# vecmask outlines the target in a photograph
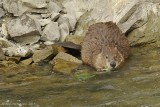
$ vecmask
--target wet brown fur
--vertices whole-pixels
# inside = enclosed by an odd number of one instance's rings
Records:
[[[89,65],[97,69],[97,66],[95,64],[96,62],[94,61],[98,59],[96,58],[98,54],[102,52],[103,50],[105,51],[107,49],[111,49],[110,53],[108,53],[106,54],[115,55],[116,58],[115,59],[119,61],[122,60],[120,63],[121,66],[123,64],[125,59],[128,58],[130,51],[130,49],[128,41],[126,37],[118,27],[116,24],[110,21],[111,22],[102,22],[94,24],[89,27],[88,31],[85,36],[81,46],[82,46],[81,51],[81,56],[82,60],[84,63]],[[113,49],[117,48],[117,52],[115,51],[112,52]],[[119,53],[121,54],[117,54],[117,56],[116,57],[116,53]],[[101,62],[99,63],[103,63],[105,62]],[[106,58],[106,56],[103,57]],[[100,60],[98,60],[98,61],[102,61]]]

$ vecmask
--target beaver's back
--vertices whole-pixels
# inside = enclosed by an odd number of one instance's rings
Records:
[[[124,58],[127,58],[129,54],[129,44],[127,38],[125,36],[115,23],[111,22],[99,22],[101,23],[97,23],[90,26],[87,33],[86,32],[86,36],[85,36],[82,44],[81,55],[83,62],[92,66],[92,60],[94,56],[94,54],[97,54],[101,52],[102,48],[102,46],[109,46],[113,45],[118,48],[118,49],[122,54]]]

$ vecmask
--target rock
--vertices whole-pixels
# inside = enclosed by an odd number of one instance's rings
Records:
[[[5,59],[5,56],[3,51],[1,47],[0,48],[0,61]]]
[[[67,13],[84,12],[82,13],[86,12],[87,8],[88,8],[92,7],[89,5],[91,4],[94,5],[92,4],[96,2],[94,1],[89,0],[87,1],[73,0],[66,0],[62,2],[62,4],[64,8]],[[90,4],[87,4],[89,3],[90,1]]]
[[[95,1],[91,3],[91,1],[88,1],[88,3],[90,7],[89,6],[88,10],[91,11],[91,18],[97,22],[100,22],[113,21],[113,17],[114,13],[113,10],[114,6],[113,2],[116,0],[109,1],[111,0],[99,0]]]
[[[52,21],[56,21],[60,16],[60,13],[52,12],[51,15],[51,19]]]
[[[33,59],[31,58],[24,60],[21,61],[21,64],[26,65],[30,65],[33,61]]]
[[[76,17],[74,15],[70,14],[64,14],[64,17],[68,18],[70,26],[70,29],[68,30],[73,31],[75,30],[75,26],[77,22]]]
[[[6,48],[3,48],[3,51],[6,53],[4,54],[11,57],[15,56],[16,57],[27,57],[31,55],[32,53],[32,52],[29,48],[25,47],[10,47]]]
[[[71,42],[78,45],[82,45],[81,44],[83,40],[83,36],[72,35],[68,35],[70,36],[66,36],[68,37],[64,40],[67,42]]]
[[[7,26],[8,32],[11,38],[16,39],[14,40],[21,44],[32,44],[37,42],[38,40],[39,42],[40,37],[40,35],[39,37],[41,31],[39,30],[41,29],[39,23],[38,25],[36,21],[35,23],[35,20],[26,15],[23,15],[23,16],[19,18],[13,19],[12,20],[8,22]]]
[[[30,35],[26,36],[14,37],[14,40],[18,43],[23,46],[26,45],[31,45],[38,42],[40,39],[40,35]]]
[[[83,12],[75,12],[75,16],[78,21],[79,19],[84,13],[85,12]]]
[[[119,7],[114,8],[117,9],[115,13],[116,13],[114,21],[118,23],[118,25],[122,31],[123,32],[125,33],[127,31],[133,26],[136,25],[136,27],[140,27],[141,26],[147,22],[147,17],[148,17],[147,15],[148,9],[145,8],[147,8],[147,4],[146,3],[142,3],[138,0],[134,0],[134,2],[129,1],[131,0],[126,0],[124,4],[120,5],[118,5]],[[123,11],[124,12],[119,12],[119,11]]]
[[[115,14],[113,18],[114,21],[117,22],[123,22],[127,19],[125,18],[129,18],[136,10],[138,6],[139,8],[139,5],[140,1],[138,0],[133,0],[131,3],[131,0],[120,0],[122,1],[118,1],[114,6],[114,9],[113,10]]]
[[[160,42],[160,36],[159,38],[160,32],[160,30],[157,29],[160,29],[160,17],[153,13],[148,16],[148,20],[147,23],[142,26],[141,27],[134,30],[130,33],[128,34],[128,38],[131,46],[141,45],[149,43],[153,43],[153,42],[157,43],[157,47],[158,45],[159,40]]]
[[[0,9],[0,18],[4,16],[5,15],[5,11],[1,8]]]
[[[54,43],[55,42],[47,41],[43,43],[46,45],[53,45]]]
[[[66,38],[69,34],[69,29],[67,24],[65,23],[64,23],[59,26],[60,32],[60,42],[66,41],[65,40]]]
[[[51,46],[50,47],[46,47],[45,49],[35,51],[33,55],[33,59],[34,63],[39,62],[46,60],[51,60],[53,57],[53,50]],[[50,59],[47,59],[48,58]]]
[[[7,61],[3,60],[5,61],[0,61],[0,68],[5,68],[18,66],[17,65],[15,62],[11,61]],[[11,69],[8,71],[13,71]]]
[[[6,23],[2,23],[2,27],[1,34],[2,34],[4,38],[8,38],[8,33],[6,25]]]
[[[51,15],[51,13],[47,13],[45,14],[41,14],[41,17],[44,18],[49,18]]]
[[[90,15],[93,20],[96,20],[96,22],[103,21],[109,21],[113,19],[113,12],[112,8],[113,4],[112,4],[114,0],[110,1],[111,0],[96,0],[94,1],[90,0],[84,1],[80,0],[82,1],[78,0],[64,0],[66,1],[62,2],[62,4],[64,7],[66,12],[69,13],[76,15],[78,11],[78,15],[80,13],[84,13],[88,11],[92,11]]]
[[[54,51],[55,56],[60,52],[65,52],[67,51],[63,48],[64,47],[59,45],[53,44],[52,47]]]
[[[0,8],[4,7],[3,6],[3,0],[0,0]]]
[[[84,13],[80,18],[78,21],[75,33],[74,35],[81,36],[83,36],[84,37],[90,25],[91,25],[95,23],[95,20],[92,19],[90,15],[91,13],[91,11],[87,11],[89,12]]]
[[[77,22],[75,17],[68,14],[63,14],[65,15],[61,15],[58,20],[59,25],[66,23],[67,27],[68,25],[69,31],[73,31],[75,28],[75,26],[76,22]]]
[[[11,37],[13,37],[22,36],[26,34],[30,35],[34,35],[32,34],[36,35],[40,34],[39,32],[39,28],[37,28],[37,26],[34,20],[28,16],[24,15],[22,17],[14,19],[8,22],[7,27],[9,33]]]
[[[160,65],[154,65],[148,68],[150,69],[148,70],[153,71],[159,71],[160,69]]]
[[[61,59],[67,61],[80,64],[82,63],[82,61],[74,57],[73,56],[63,52],[61,52],[57,54],[56,57],[55,56],[53,60]]]
[[[50,23],[52,21],[49,19],[40,19],[38,20],[41,26],[44,26]]]
[[[25,12],[28,10],[28,6],[27,8],[24,4],[23,6],[23,2],[20,0],[3,0],[3,8],[9,12],[9,13],[13,13],[14,16],[20,16]]]
[[[19,63],[21,58],[22,57],[6,57],[6,60],[12,62]]]
[[[144,0],[147,2],[158,3],[160,2],[160,0]]]
[[[42,17],[46,19],[47,18],[49,18],[53,21],[57,20],[59,17],[60,15],[61,14],[53,11],[52,12],[45,14],[41,14]]]
[[[29,6],[27,7],[36,8],[47,8],[48,3],[46,3],[50,0],[22,0],[23,4]]]
[[[60,52],[53,60],[51,63],[54,65],[53,70],[53,71],[69,75],[70,74],[71,74],[73,69],[77,67],[80,63],[83,63],[81,61],[74,57],[66,53]]]
[[[60,35],[58,24],[57,22],[52,22],[47,25],[46,26],[43,31],[42,35],[41,40],[46,41],[54,41],[52,42],[57,41],[59,41]]]
[[[16,16],[20,16],[24,14],[25,12],[32,13],[48,13],[48,8],[47,10],[49,0],[33,0],[35,1],[31,0],[4,0],[3,5],[4,9],[8,11],[9,13],[13,13],[15,17]]]
[[[78,50],[79,50],[81,49],[81,45],[76,44],[72,42],[57,42],[59,43],[55,43],[54,45],[59,46],[70,49]],[[74,50],[72,50],[72,51],[73,51]]]
[[[53,57],[58,53],[54,50],[53,50],[52,46],[47,46],[47,47],[41,50],[39,50],[35,51],[33,55],[33,59],[34,63],[40,62],[43,61],[48,61],[52,59],[53,59]]]
[[[15,47],[16,45],[13,43],[4,38],[0,38],[0,47],[5,48],[11,47]]]
[[[47,9],[45,8],[30,8],[32,9],[28,9],[27,12],[30,13],[41,14],[45,14],[49,13]]]
[[[54,60],[53,65],[54,65],[53,70],[53,72],[61,73],[67,75],[68,75],[72,74],[72,70],[76,68],[79,64],[77,63],[72,62],[60,59],[56,59],[58,60]]]
[[[59,5],[54,2],[50,1],[48,5],[48,8],[49,12],[53,12],[53,11],[57,13],[59,13],[62,9]]]
[[[60,15],[59,19],[57,21],[59,25],[66,23],[70,29],[70,25],[69,20],[66,16],[65,18],[64,15]]]
[[[39,50],[40,48],[40,44],[38,43],[36,44],[30,45],[28,46],[31,51],[32,49],[33,53],[35,50]]]
[[[36,21],[35,22],[37,21],[38,23],[38,19],[39,20],[43,18],[40,14],[33,14],[27,13],[29,14],[25,14]]]

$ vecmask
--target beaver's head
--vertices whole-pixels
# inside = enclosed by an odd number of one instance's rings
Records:
[[[93,60],[94,62],[93,63],[95,68],[99,71],[108,71],[113,70],[119,67],[124,62],[124,58],[120,51],[116,48],[118,47],[112,46],[106,46],[104,47],[103,47],[101,52],[93,58],[95,60]]]

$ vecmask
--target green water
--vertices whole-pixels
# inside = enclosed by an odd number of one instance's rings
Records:
[[[105,74],[97,75],[92,78],[88,80],[79,80],[74,78],[74,75],[70,76],[58,75],[51,71],[50,65],[48,65],[37,67],[22,67],[18,69],[7,70],[5,69],[0,69],[0,107],[102,107],[115,106],[122,107],[126,106],[133,107],[137,106],[140,107],[160,107],[160,49],[153,48],[149,49],[139,48],[132,48],[132,53],[129,59],[121,69],[110,74]]]

